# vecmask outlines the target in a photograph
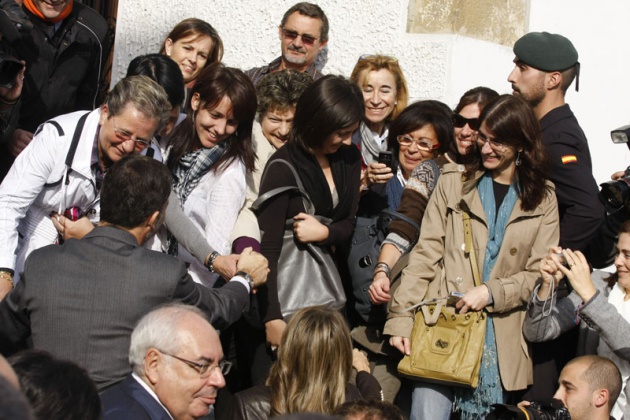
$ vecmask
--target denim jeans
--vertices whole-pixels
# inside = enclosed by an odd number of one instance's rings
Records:
[[[451,414],[453,399],[453,394],[451,388],[443,386],[427,383],[415,382],[412,396],[412,402],[410,420],[449,420]]]

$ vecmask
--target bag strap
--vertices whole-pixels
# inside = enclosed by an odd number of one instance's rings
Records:
[[[473,274],[473,278],[475,286],[480,286],[481,284],[479,269],[473,244],[472,232],[472,228],[470,216],[469,211],[462,206],[462,215],[464,227],[465,241],[464,246],[465,244],[464,252],[468,254],[472,269]]]
[[[68,174],[71,170],[71,167],[82,132],[85,122],[90,112],[86,112],[78,121],[76,128],[74,132],[71,144],[68,153],[66,157],[65,164],[68,169]],[[69,180],[66,176],[66,184],[68,184]]]
[[[379,219],[383,215],[387,215],[394,219],[398,219],[403,221],[407,223],[412,226],[415,231],[415,238],[413,241],[414,245],[418,241],[420,233],[420,226],[417,222],[405,215],[388,209],[385,209],[380,212]]]
[[[314,205],[308,194],[305,190],[302,182],[297,172],[291,163],[283,159],[275,159],[267,163],[261,181],[261,186],[270,171],[271,166],[277,163],[283,164],[290,169],[294,177],[297,187],[293,186],[280,187],[269,191],[259,196],[251,206],[252,210],[256,211],[266,201],[280,194],[290,191],[296,191],[300,193],[306,213],[311,215],[315,215],[315,210]]]

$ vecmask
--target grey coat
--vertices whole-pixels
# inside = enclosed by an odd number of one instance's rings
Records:
[[[215,328],[222,329],[239,319],[243,310],[249,306],[249,294],[247,288],[238,282],[230,282],[219,289],[210,289],[194,283],[182,262],[176,258],[141,247],[130,233],[114,227],[97,227],[80,240],[69,239],[62,245],[51,245],[34,251],[26,261],[24,277],[0,304],[0,352],[7,354],[23,347],[23,339],[31,340],[32,347],[49,351],[57,357],[73,361],[86,369],[100,391],[124,379],[131,372],[128,356],[131,332],[141,317],[158,306],[172,302],[178,302],[197,306],[207,314],[209,320]]]
[[[582,301],[575,291],[565,298],[556,301],[555,296],[544,301],[539,300],[536,296],[538,288],[535,289],[531,300],[528,306],[527,314],[523,327],[523,335],[529,342],[542,342],[551,340],[575,326],[578,316],[581,321],[579,325],[580,330],[578,342],[577,355],[596,354],[600,337],[616,355],[625,360],[630,361],[630,323],[622,317],[614,306],[607,302],[611,287],[607,280],[609,273],[602,271],[594,271],[591,277],[597,292],[591,299],[580,307]],[[630,379],[626,384],[624,391],[628,402],[630,400]],[[624,409],[623,419],[630,419],[630,407],[628,404]],[[546,312],[551,308],[551,313]]]

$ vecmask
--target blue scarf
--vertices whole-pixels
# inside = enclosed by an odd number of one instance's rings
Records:
[[[484,348],[479,376],[479,383],[477,388],[473,390],[463,389],[455,389],[455,407],[462,410],[461,420],[476,419],[484,419],[489,412],[492,404],[505,403],[505,394],[502,388],[498,366],[498,360],[492,313],[487,318]],[[490,274],[497,261],[509,217],[518,199],[517,186],[513,183],[510,187],[497,213],[491,172],[487,171],[478,183],[478,191],[488,223],[488,241],[485,253],[482,280],[485,284],[490,278]]]

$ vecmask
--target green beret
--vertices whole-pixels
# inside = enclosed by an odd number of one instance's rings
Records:
[[[517,59],[530,66],[543,71],[562,71],[572,67],[578,62],[578,53],[571,41],[562,35],[545,32],[531,32],[521,37],[514,45],[513,51]]]

